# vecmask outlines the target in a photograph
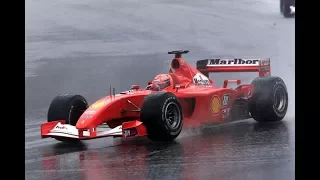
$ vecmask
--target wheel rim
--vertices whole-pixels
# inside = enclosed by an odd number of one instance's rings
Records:
[[[180,110],[177,104],[173,102],[171,102],[167,104],[165,111],[165,119],[168,125],[171,129],[174,129],[178,127],[181,121],[181,119]]]
[[[278,112],[282,112],[285,108],[287,103],[287,96],[285,91],[282,87],[278,87],[275,91],[274,96],[274,107]]]

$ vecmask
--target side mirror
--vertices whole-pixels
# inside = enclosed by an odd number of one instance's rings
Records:
[[[132,85],[131,88],[132,89],[138,90],[140,88],[139,85]]]

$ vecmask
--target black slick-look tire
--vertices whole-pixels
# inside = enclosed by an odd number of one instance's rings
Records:
[[[260,77],[256,78],[251,82],[254,86],[254,92],[253,96],[249,100],[249,111],[252,118],[259,122],[274,122],[281,121],[285,116],[287,112],[288,104],[288,94],[286,86],[283,80],[279,77],[271,76],[266,77]]]
[[[47,121],[50,122],[58,120],[65,120],[67,125],[68,124],[75,126],[78,120],[83,113],[88,107],[88,104],[85,98],[80,95],[70,94],[65,94],[63,95],[59,95],[54,98],[50,104],[47,116]],[[57,137],[53,137],[57,140],[65,142],[77,142],[80,140],[78,139],[71,138]]]
[[[145,125],[147,129],[149,139],[156,141],[171,141],[175,139],[180,133],[182,129],[183,123],[183,116],[182,109],[181,105],[175,95],[169,92],[156,92],[145,97],[141,108],[140,117],[141,120]]]

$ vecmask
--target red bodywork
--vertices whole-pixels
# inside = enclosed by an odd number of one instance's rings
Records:
[[[184,126],[197,126],[209,123],[223,123],[228,117],[233,103],[237,98],[242,96],[249,98],[253,94],[254,88],[252,85],[241,85],[241,80],[225,80],[223,87],[217,87],[211,79],[207,78],[209,72],[259,72],[259,76],[270,76],[270,60],[257,60],[259,65],[253,66],[236,66],[231,65],[225,66],[208,66],[196,69],[179,57],[172,60],[171,66],[168,74],[163,76],[170,77],[170,86],[162,90],[170,92],[176,95],[182,105],[184,118]],[[91,139],[105,136],[97,136],[96,129],[100,124],[107,124],[111,129],[121,125],[123,133],[121,137],[134,136],[144,136],[148,134],[146,128],[140,120],[140,108],[146,96],[155,92],[151,90],[141,89],[136,85],[133,85],[131,90],[114,95],[109,95],[102,98],[91,105],[81,116],[76,125],[79,132],[79,139]],[[58,121],[41,124],[41,133],[42,137],[50,137],[46,134],[58,123]],[[234,89],[227,87],[228,83],[236,83],[240,86]],[[134,132],[126,136],[124,132],[126,129],[130,129]],[[90,137],[83,137],[82,135],[88,129],[90,133]],[[63,119],[60,123],[64,123]],[[227,97],[229,99],[223,99]]]

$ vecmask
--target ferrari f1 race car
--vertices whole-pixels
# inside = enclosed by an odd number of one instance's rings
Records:
[[[41,125],[41,138],[53,137],[57,140],[72,142],[110,136],[126,138],[145,136],[154,141],[172,141],[179,135],[183,127],[195,127],[210,123],[214,124],[244,119],[252,118],[259,122],[274,122],[282,120],[286,114],[288,105],[288,95],[285,83],[280,77],[270,75],[270,59],[206,59],[197,61],[195,68],[182,59],[182,55],[190,51],[171,51],[167,54],[174,54],[168,73],[157,75],[145,88],[141,88],[137,85],[132,85],[130,90],[115,94],[115,89],[110,87],[110,94],[98,100],[89,106],[84,96],[73,94],[65,94],[56,96],[50,105],[47,116],[47,122]],[[258,72],[259,76],[254,79],[251,84],[242,84],[240,80],[225,80],[222,87],[218,87],[209,77],[209,72]],[[232,82],[235,88],[228,87]]]
[[[287,18],[294,17],[295,15],[295,0],[280,0],[280,11],[283,15],[283,16]]]

